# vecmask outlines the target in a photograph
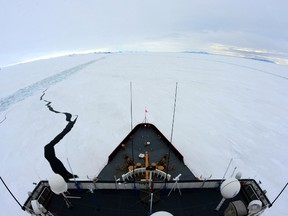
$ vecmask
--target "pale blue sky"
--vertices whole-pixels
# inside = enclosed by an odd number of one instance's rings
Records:
[[[288,1],[284,0],[244,0],[240,1],[222,0],[139,0],[84,0],[78,1],[72,0],[50,1],[30,0],[23,1],[17,0],[0,0],[0,24],[1,28],[0,39],[0,65],[10,64],[28,58],[68,51],[97,50],[109,50],[114,51],[125,50],[168,51],[199,50],[211,50],[226,47],[259,49],[274,52],[287,53],[288,47],[288,15],[287,11]]]

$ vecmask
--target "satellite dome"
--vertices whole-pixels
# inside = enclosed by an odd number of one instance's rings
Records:
[[[150,216],[174,216],[170,213],[165,211],[159,211],[154,213]]]
[[[235,178],[239,180],[240,178],[241,180],[242,174],[241,172],[240,172],[238,172],[235,177]]]
[[[254,200],[250,202],[248,206],[249,213],[256,213],[260,210],[262,206],[262,202],[259,200]]]
[[[52,191],[56,194],[60,194],[66,192],[68,188],[67,184],[61,175],[57,174],[55,174],[49,178],[48,181],[49,184]]]
[[[36,200],[32,200],[31,203],[32,208],[35,214],[41,214],[42,213],[41,208],[41,207],[40,203]]]
[[[221,184],[220,189],[221,193],[223,197],[223,198],[228,199],[235,197],[239,192],[241,187],[240,183],[237,179],[233,178],[228,178]]]

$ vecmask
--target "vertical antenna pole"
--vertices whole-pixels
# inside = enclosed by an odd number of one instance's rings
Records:
[[[222,182],[223,181],[230,166],[232,162],[233,158],[231,158],[227,168],[222,178]]]
[[[173,133],[174,127],[175,114],[176,108],[177,94],[177,90],[178,82],[176,82],[175,94],[174,103],[173,115],[172,122],[172,126],[171,131],[170,142],[172,146],[172,144]],[[171,146],[169,147],[168,160],[166,174],[165,182],[165,186],[166,188],[167,177],[169,169],[170,155],[171,150]]]
[[[286,184],[278,195],[274,200],[271,205],[272,206],[282,193],[284,191],[288,184],[288,181]]]
[[[11,195],[21,208],[23,211],[24,209],[24,208],[16,198],[12,192],[10,190],[2,178],[1,176],[0,178],[3,184]]]
[[[133,115],[132,111],[133,111],[132,107],[133,109],[132,104],[133,104],[132,101],[133,103],[132,98],[132,82],[130,82],[130,110],[131,124],[131,132],[133,128],[133,118],[132,118],[133,116],[132,113]]]
[[[233,176],[237,168],[237,166],[236,166],[233,171],[233,172],[230,177],[234,177]]]
[[[134,135],[133,135],[129,138],[133,139],[131,140],[132,142],[132,154],[133,168],[133,172],[132,170],[133,174],[133,179],[134,189],[136,189],[136,182],[134,170],[135,169],[134,156]]]
[[[133,103],[132,90],[132,83],[130,80],[130,111],[131,127],[131,132],[133,128],[133,105],[132,107]],[[133,136],[129,138],[133,139],[131,140],[132,142],[132,153],[133,169],[133,176],[134,190],[136,187],[135,181],[136,181],[134,173],[134,136],[132,135]]]
[[[76,186],[79,191],[80,189],[80,187],[77,181],[76,180],[75,176],[73,172],[69,161],[68,158],[66,158],[71,172],[72,173],[75,184],[75,186]]]
[[[133,105],[132,107],[133,103],[132,90],[132,83],[130,80],[130,110],[131,126],[131,132],[133,128]],[[131,140],[132,142],[132,153],[133,169],[133,175],[134,185],[134,189],[136,188],[134,170],[134,136],[132,135],[133,136],[129,138],[133,139]]]
[[[173,115],[172,122],[171,134],[170,139],[171,144],[172,142],[173,135],[174,125],[175,115],[176,107],[177,93],[177,88],[178,82],[176,82],[175,94],[174,103]]]

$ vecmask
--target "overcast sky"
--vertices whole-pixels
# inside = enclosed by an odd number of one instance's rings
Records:
[[[288,53],[288,15],[287,11],[288,5],[288,0],[244,0],[240,1],[226,0],[117,0],[48,0],[0,0],[0,24],[1,28],[0,39],[0,66],[16,62],[28,58],[70,51],[96,50],[125,51],[129,50],[144,51],[171,51],[200,50],[209,51],[225,47],[260,49],[272,52]]]

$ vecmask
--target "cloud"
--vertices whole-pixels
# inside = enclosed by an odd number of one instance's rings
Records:
[[[180,3],[171,0],[147,1],[134,0],[104,1],[97,0],[73,1],[39,1],[29,0],[24,2],[7,1],[1,4],[0,23],[1,27],[0,44],[0,65],[11,63],[35,54],[43,55],[60,52],[107,48],[111,50],[128,49],[159,51],[185,50],[194,48],[205,49],[211,44],[216,43],[242,47],[250,47],[257,49],[277,50],[283,52],[288,49],[288,33],[285,29],[288,24],[288,15],[286,11],[288,2],[282,0],[276,1],[268,0],[264,2],[259,0],[252,1],[246,0],[241,1],[215,0],[192,1],[184,0]]]

